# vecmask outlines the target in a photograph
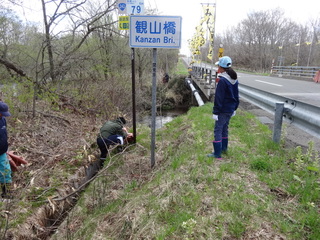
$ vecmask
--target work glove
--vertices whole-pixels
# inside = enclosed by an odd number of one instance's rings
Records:
[[[14,151],[8,151],[7,154],[11,169],[13,172],[18,171],[18,166],[25,165],[28,163],[28,162],[24,160],[24,158],[20,156],[14,154]]]
[[[218,121],[218,115],[213,114],[212,118],[216,121]]]
[[[236,115],[236,111],[235,110],[231,116],[232,117]]]

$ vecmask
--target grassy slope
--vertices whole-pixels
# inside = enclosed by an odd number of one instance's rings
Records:
[[[212,103],[190,109],[188,113],[176,118],[162,129],[157,131],[156,167],[150,170],[150,129],[140,126],[138,130],[138,142],[136,146],[131,147],[123,154],[112,157],[99,176],[88,188],[79,202],[52,239],[320,239],[319,200],[319,186],[318,165],[313,164],[312,145],[308,154],[302,154],[299,149],[289,150],[273,143],[271,139],[271,132],[252,115],[240,110],[230,123],[230,143],[229,152],[219,161],[205,156],[212,151],[212,143],[214,122],[211,118]]]

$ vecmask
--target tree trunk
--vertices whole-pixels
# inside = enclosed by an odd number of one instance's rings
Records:
[[[50,75],[52,82],[55,82],[55,77],[54,70],[55,72],[54,65],[53,54],[51,41],[50,30],[50,25],[47,20],[46,12],[46,8],[45,1],[43,0],[41,0],[42,4],[43,16],[45,28],[45,35],[46,43],[48,54],[49,63],[50,67]]]

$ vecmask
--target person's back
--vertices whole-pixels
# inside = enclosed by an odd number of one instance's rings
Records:
[[[115,145],[117,144],[122,145],[124,144],[124,140],[128,135],[129,134],[126,130],[125,131],[124,124],[126,124],[126,120],[122,117],[118,117],[118,118],[114,120],[110,120],[104,123],[102,127],[100,129],[97,139],[97,143],[101,152],[100,159],[100,160],[104,161],[107,155],[108,151],[108,147],[111,145]]]
[[[230,75],[226,72],[224,72],[219,76],[220,80],[217,86],[215,97],[214,106],[214,114],[233,112],[238,108],[239,102],[238,81],[237,79],[232,79]]]
[[[214,140],[212,141],[214,150],[214,152],[206,155],[209,157],[213,157],[221,160],[221,153],[227,151],[228,145],[228,128],[229,122],[231,117],[235,115],[239,104],[239,97],[238,86],[237,73],[231,68],[232,64],[231,57],[225,56],[220,58],[216,65],[218,65],[219,78],[220,78],[216,88],[215,95],[213,110],[213,116],[212,116],[215,121],[214,132]]]
[[[123,131],[122,130],[123,126],[120,124],[118,120],[109,120],[111,121],[107,121],[100,129],[100,134],[101,134],[103,138],[107,138],[112,135],[123,135]]]

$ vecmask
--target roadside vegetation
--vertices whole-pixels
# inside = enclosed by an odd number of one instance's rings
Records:
[[[150,129],[140,126],[138,132],[138,137],[136,146],[129,146],[123,154],[112,156],[109,161],[84,193],[78,203],[58,230],[52,239],[316,239],[320,239],[319,196],[319,155],[314,149],[311,141],[308,151],[303,153],[300,147],[289,149],[283,148],[284,138],[279,145],[271,141],[271,131],[252,115],[242,110],[238,111],[236,116],[232,118],[230,126],[230,145],[228,154],[223,156],[223,160],[216,160],[205,156],[213,150],[211,145],[213,124],[211,117],[212,103],[199,107],[191,108],[187,114],[178,117],[157,132],[156,167],[150,170]]]
[[[95,106],[96,96],[113,87],[105,84],[98,85],[94,84],[86,86],[86,95],[78,95],[79,88],[72,89],[72,85],[66,81],[63,89],[65,93],[62,97],[51,92],[43,93],[42,97],[36,100],[37,110],[34,118],[30,117],[33,111],[30,107],[33,97],[32,88],[27,88],[22,82],[14,85],[6,85],[2,87],[5,100],[9,105],[12,116],[7,118],[10,150],[14,151],[29,163],[25,166],[19,167],[17,172],[13,172],[13,183],[11,188],[14,199],[7,201],[1,198],[0,205],[0,239],[10,239],[14,237],[26,239],[47,239],[55,230],[65,218],[76,203],[81,192],[85,188],[91,166],[99,156],[99,152],[95,142],[99,129],[104,121],[120,114],[124,114],[126,109],[131,110],[131,104],[124,104],[119,100],[114,105],[112,101],[105,101],[107,108],[98,109],[88,106]],[[187,106],[191,100],[189,91],[183,81],[187,71],[180,60],[177,67],[182,75],[170,71],[170,79],[168,83],[164,84],[159,73],[158,86],[158,105],[167,110],[183,104]],[[148,113],[149,102],[144,108],[138,108],[138,116]],[[128,126],[132,125],[131,118],[127,116]],[[127,93],[129,97],[123,100],[130,102],[131,95]],[[150,86],[144,86],[146,93]],[[118,105],[123,107],[116,111]],[[151,95],[146,97],[151,99]],[[85,97],[86,101],[82,101]]]
[[[315,151],[311,141],[307,150],[297,147],[290,149],[285,148],[285,138],[279,145],[272,142],[270,128],[260,123],[252,114],[240,109],[232,120],[230,126],[230,146],[228,154],[220,161],[206,157],[212,150],[213,127],[214,123],[211,118],[212,104],[208,103],[201,107],[193,107],[185,114],[176,118],[157,131],[156,166],[150,169],[150,127],[138,125],[137,144],[127,146],[124,152],[119,154],[113,153],[98,174],[83,188],[77,189],[83,182],[86,167],[95,161],[98,152],[95,143],[96,133],[105,117],[82,108],[74,108],[56,97],[56,102],[49,102],[53,98],[45,97],[37,100],[38,110],[35,118],[28,118],[27,112],[29,99],[28,88],[17,86],[6,90],[6,98],[16,104],[12,109],[13,117],[8,119],[11,146],[28,161],[28,165],[13,174],[15,199],[9,202],[5,201],[0,202],[0,236],[7,240],[17,236],[26,239],[248,239],[320,239],[319,203],[320,192],[319,179],[319,153]],[[181,96],[175,99],[171,98],[177,92],[185,91],[191,96],[183,81],[187,71],[180,60],[167,86],[161,84],[161,78],[158,83],[159,88],[160,106],[167,101],[181,103],[188,101]]]
[[[12,188],[14,200],[0,200],[0,239],[203,239],[248,239],[253,238],[320,239],[319,208],[319,155],[314,150],[311,142],[307,152],[300,148],[284,149],[285,138],[280,145],[272,143],[269,129],[257,121],[252,115],[240,110],[231,123],[230,151],[221,162],[207,158],[206,154],[212,151],[211,139],[214,122],[211,118],[211,104],[189,110],[187,114],[178,117],[157,132],[156,167],[150,169],[150,128],[139,124],[137,144],[127,146],[124,152],[119,154],[113,153],[101,171],[91,180],[86,179],[88,168],[96,159],[98,153],[95,141],[99,128],[104,121],[122,115],[132,120],[131,50],[128,44],[128,32],[118,29],[114,5],[115,1],[62,1],[57,6],[54,1],[40,1],[44,23],[37,25],[28,21],[24,23],[11,8],[18,5],[24,10],[26,1],[2,1],[0,15],[0,83],[1,87],[0,100],[8,103],[12,116],[7,118],[10,149],[25,158],[29,162],[13,174]],[[283,51],[284,63],[289,65],[297,60],[296,42],[307,43],[319,34],[319,22],[317,18],[310,24],[302,27],[283,17],[283,12],[277,9],[253,13],[234,29],[226,32],[225,36],[216,36],[214,50],[223,42],[226,55],[231,55],[236,67],[253,71],[266,72],[270,70],[271,61],[279,55],[279,47],[285,46]],[[181,105],[190,106],[191,94],[183,82],[188,73],[179,58],[179,49],[159,49],[157,67],[157,106],[161,109],[171,109]],[[151,107],[151,49],[135,49],[136,102],[138,117],[148,114]],[[316,37],[310,45],[302,44],[298,63],[305,64],[310,57],[310,65],[318,65],[317,50],[320,45],[315,42]],[[167,84],[162,83],[165,72],[171,76]],[[206,58],[208,49],[204,45],[201,57]],[[146,9],[147,14],[156,14],[154,10]],[[60,27],[65,21],[70,22],[68,26]],[[255,34],[249,36],[248,29]],[[256,23],[266,23],[262,27]],[[315,50],[308,54],[311,47]]]

